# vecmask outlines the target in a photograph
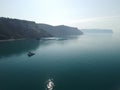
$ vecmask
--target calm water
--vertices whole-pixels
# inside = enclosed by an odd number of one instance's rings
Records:
[[[15,41],[11,42],[0,42],[0,90],[45,90],[46,85],[46,81],[50,78],[54,79],[55,86],[54,90],[120,90],[120,42],[118,38],[119,37],[115,37],[112,35],[82,35],[82,36],[71,38],[53,38],[41,40],[40,41],[34,40]],[[30,57],[27,56],[28,51],[31,51],[36,53],[34,56]]]

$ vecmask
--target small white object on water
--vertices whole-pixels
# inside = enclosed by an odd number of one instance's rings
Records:
[[[52,90],[54,86],[54,84],[52,80],[50,79],[48,79],[47,88],[48,90]]]

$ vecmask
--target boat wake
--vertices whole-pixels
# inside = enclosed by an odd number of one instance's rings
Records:
[[[54,84],[53,79],[48,79],[47,81],[46,90],[53,90]]]

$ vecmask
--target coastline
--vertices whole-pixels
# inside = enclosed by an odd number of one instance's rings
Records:
[[[4,42],[11,41],[23,40],[25,40],[25,38],[21,38],[23,39],[12,39],[0,40],[0,42]]]

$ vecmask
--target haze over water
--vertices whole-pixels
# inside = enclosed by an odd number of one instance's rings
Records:
[[[0,89],[3,90],[45,90],[46,85],[46,81],[50,78],[53,78],[54,82],[55,85],[54,90],[77,90],[75,89],[82,90],[119,90],[120,86],[120,54],[119,56],[120,50],[120,41],[113,35],[115,34],[84,34],[84,35],[76,37],[62,38],[54,38],[44,39],[39,41],[35,40],[25,40],[9,42],[0,42]],[[36,52],[34,56],[30,57],[27,56],[28,51]]]
[[[80,29],[112,29],[114,34],[86,34],[79,36],[60,38],[53,38],[43,39],[39,41],[35,40],[21,40],[9,42],[0,42],[0,90],[46,90],[46,81],[52,78],[55,85],[54,90],[120,90],[120,24],[120,0],[18,0],[1,0],[0,3],[1,8],[0,9],[0,17],[5,17],[21,19],[29,20],[34,21],[40,23],[45,23],[53,25],[63,24],[77,27]],[[33,57],[28,57],[27,55],[29,51],[36,53]]]

